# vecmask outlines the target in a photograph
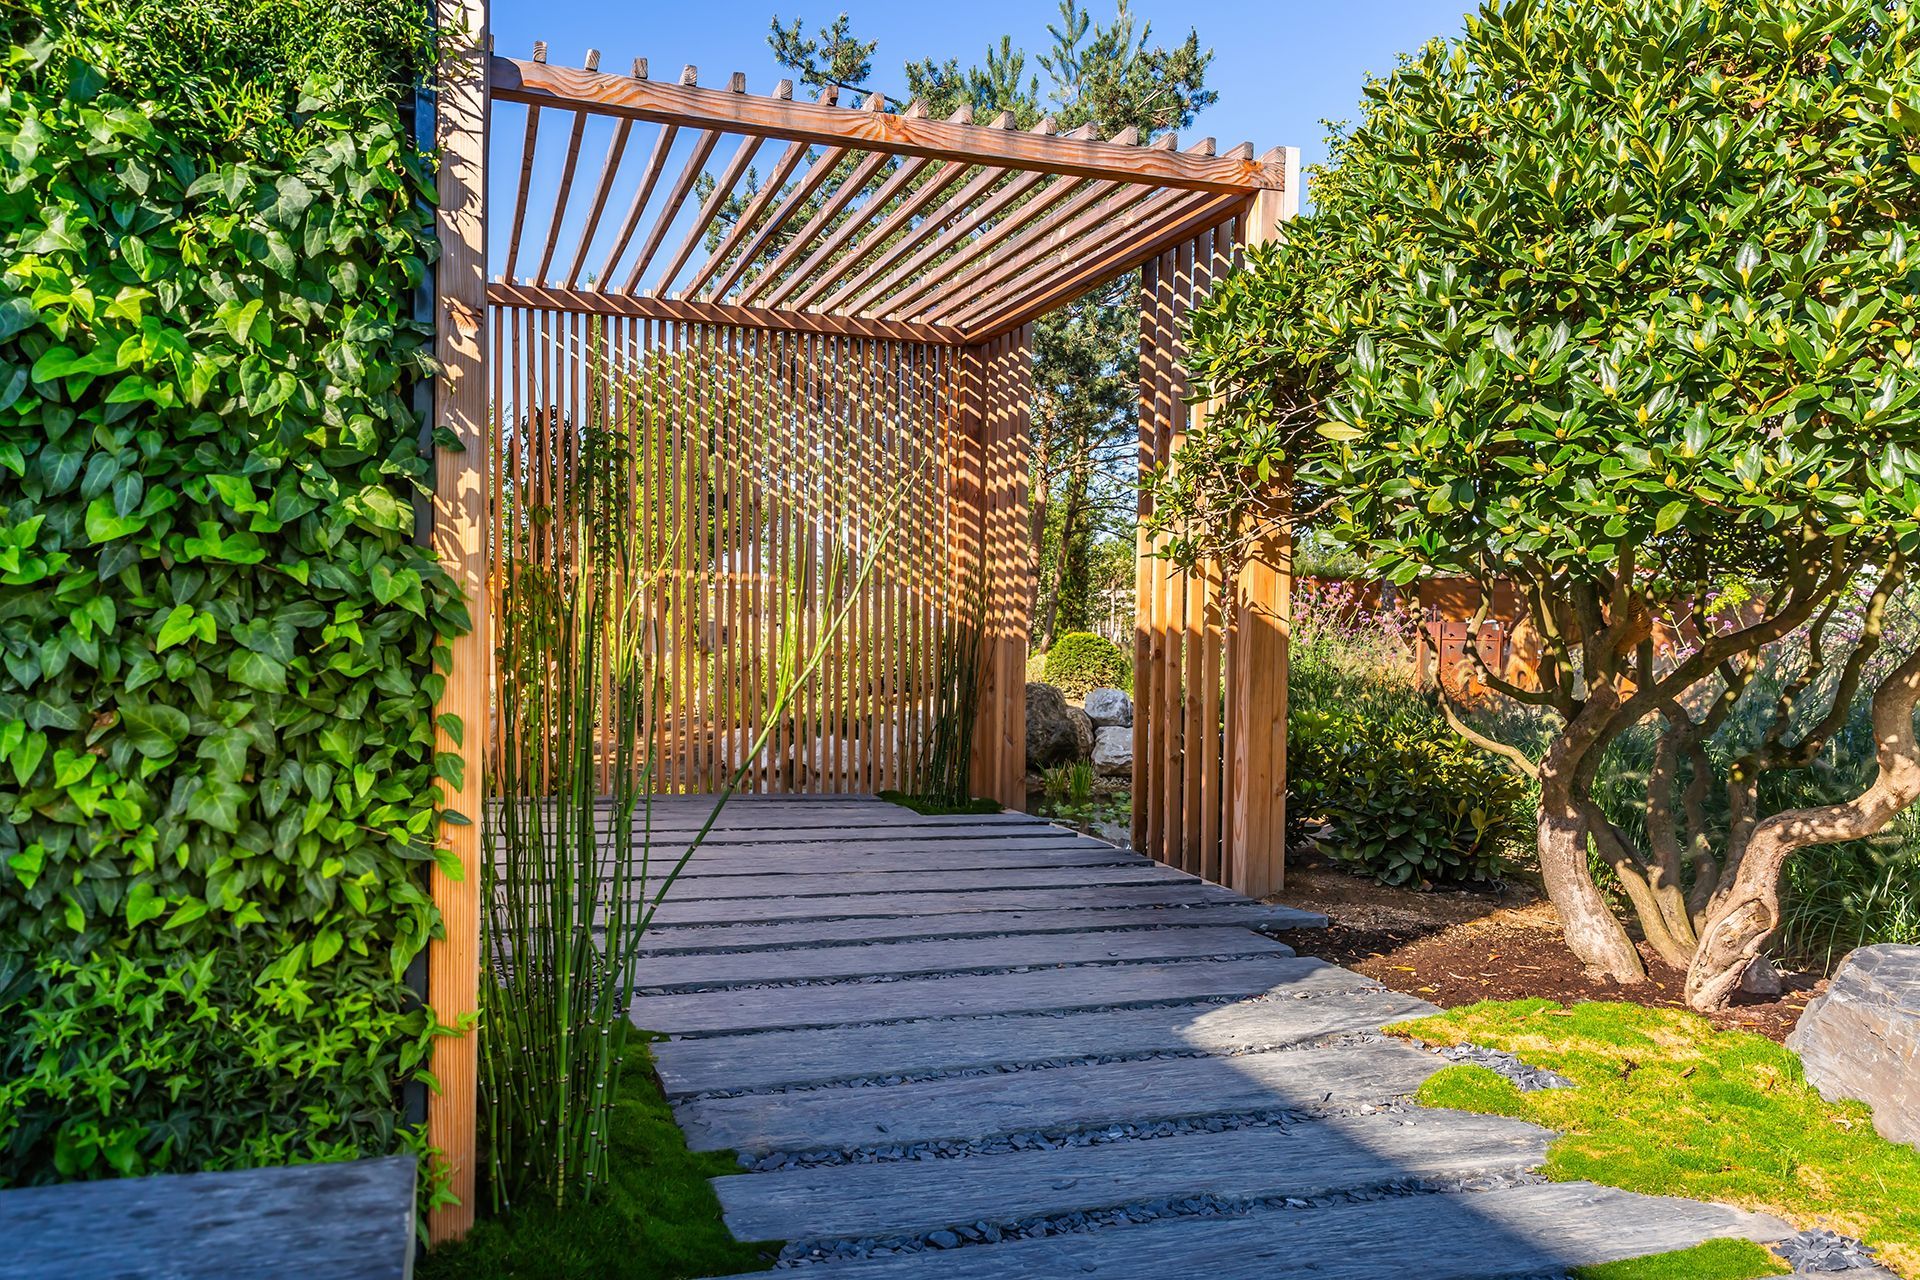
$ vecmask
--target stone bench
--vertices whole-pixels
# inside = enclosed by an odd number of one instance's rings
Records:
[[[331,1280],[407,1280],[414,1255],[415,1160],[410,1155],[349,1162],[74,1183],[0,1191],[0,1280],[192,1280],[252,1277],[327,1277]]]

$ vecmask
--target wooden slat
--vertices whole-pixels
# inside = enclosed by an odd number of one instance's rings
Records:
[[[742,138],[729,162],[694,218],[680,246],[662,269],[652,291],[662,297],[671,295],[673,282],[696,248],[765,140],[748,135]]]
[[[495,282],[488,287],[488,298],[498,305],[535,307],[553,310],[725,325],[762,330],[869,337],[898,341],[953,343],[963,331],[947,326],[899,323],[822,313],[773,310],[682,298],[671,299],[596,290],[574,290]]]
[[[623,288],[628,294],[635,291],[673,222],[721,136],[718,132],[709,130],[699,135],[689,156],[667,197],[629,272]]]
[[[435,424],[461,446],[436,449],[433,551],[469,604],[470,629],[449,643],[451,665],[435,709],[434,750],[463,756],[467,763],[461,785],[442,791],[442,806],[465,817],[463,824],[441,823],[429,888],[443,925],[427,948],[427,1003],[440,1023],[456,1028],[478,1012],[481,827],[484,769],[490,733],[489,680],[492,658],[488,586],[489,412],[485,344],[485,211],[488,104],[486,61],[490,41],[485,0],[437,0],[436,21],[442,36],[437,88],[436,137],[439,154],[435,234],[441,248],[435,271]],[[476,1203],[478,1054],[472,1030],[435,1039],[430,1065],[439,1084],[427,1099],[426,1140],[444,1159],[448,1200],[428,1210],[428,1233],[435,1243],[459,1239],[471,1228]],[[447,717],[457,718],[464,732],[448,733]]]
[[[1177,907],[1241,901],[1229,891],[1197,880],[1187,884],[1106,885],[1066,888],[859,894],[828,898],[810,896],[754,899],[678,900],[662,904],[655,917],[655,926],[789,920],[809,918],[828,919],[992,911],[1149,906]]]
[[[563,225],[568,209],[568,202],[575,174],[588,113],[577,110],[564,155],[561,177],[556,193],[545,246],[534,276],[535,280],[542,283],[547,282],[547,274],[560,240]]]
[[[888,155],[880,154],[865,157],[792,235],[788,242],[772,261],[758,271],[740,291],[737,301],[744,305],[753,305],[761,294],[785,279],[782,273],[801,254],[812,250],[833,222],[892,160]]]
[[[779,305],[808,283],[811,278],[870,224],[870,219],[884,213],[895,199],[910,191],[923,172],[935,162],[922,158],[911,158],[906,160],[875,190],[859,212],[846,218],[842,224],[816,246],[805,260],[800,263],[789,278],[775,286],[768,296],[768,305]],[[860,252],[857,247],[851,252],[856,258]]]
[[[803,175],[789,188],[780,192],[779,201],[760,226],[754,229],[745,246],[719,276],[708,292],[708,297],[715,300],[725,299],[743,275],[768,249],[789,220],[802,210],[838,167],[847,154],[844,149],[830,148],[816,156]]]
[[[1084,195],[1090,184],[1075,180],[1060,180],[1018,206],[988,234],[979,235],[942,259],[941,254],[970,227],[972,216],[955,226],[873,290],[877,295],[885,295],[890,281],[906,281],[906,287],[886,298],[885,307],[889,312],[904,313],[905,308],[936,290],[943,282],[988,254],[1016,252],[1019,241],[1016,237],[1021,228],[1046,216],[1067,216],[1067,206],[1060,203]],[[1111,190],[1111,185],[1091,184],[1098,189]]]
[[[662,128],[642,172],[619,231],[600,272],[599,281],[601,288],[610,288],[615,269],[623,256],[662,173],[666,159],[678,136],[679,126],[668,124]],[[510,270],[505,280],[514,283]]]
[[[867,266],[849,289],[858,289],[860,284],[891,264],[923,230],[930,235],[934,230],[925,223],[937,223],[941,214],[930,215],[922,224],[914,221],[928,205],[948,192],[973,167],[963,162],[949,161],[891,212],[884,214],[872,231],[816,279],[808,283],[794,300],[796,306],[807,307],[857,267],[872,253],[879,252],[881,257]],[[836,310],[830,301],[823,309]]]
[[[907,155],[995,164],[1004,167],[1201,190],[1245,193],[1283,185],[1286,176],[1282,168],[1245,158],[1200,156],[1094,141],[1048,137],[970,125],[729,94],[687,86],[673,86],[495,56],[492,63],[492,91],[498,100],[587,109],[617,117],[678,122],[692,126]]]
[[[1171,1059],[1143,1072],[1136,1063],[1122,1062],[909,1083],[880,1089],[828,1089],[685,1101],[674,1108],[692,1150],[729,1149],[747,1153],[850,1150],[948,1140],[975,1140],[1024,1132],[1098,1128],[1114,1123],[1142,1124],[1249,1113],[1305,1111],[1387,1101],[1410,1094],[1445,1062],[1399,1042],[1378,1042],[1335,1049],[1303,1049],[1220,1058]],[[942,986],[974,980],[949,979]]]
[[[633,121],[622,120],[617,123],[597,180],[586,220],[577,242],[575,254],[564,282],[565,287],[571,289],[577,285],[591,244],[599,226],[631,132]]]

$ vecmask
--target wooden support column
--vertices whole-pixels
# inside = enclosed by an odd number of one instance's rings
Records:
[[[1284,887],[1286,796],[1287,694],[1292,586],[1290,480],[1280,481],[1253,514],[1253,536],[1234,588],[1229,697],[1232,707],[1226,754],[1229,805],[1225,826],[1224,872],[1228,886],[1257,900]],[[1283,148],[1285,188],[1257,196],[1244,234],[1247,244],[1265,243],[1281,234],[1281,224],[1299,210],[1299,154],[1297,148]]]
[[[1025,671],[1030,632],[1035,566],[1027,533],[1031,403],[1034,391],[1029,326],[1025,326],[982,344],[962,349],[963,394],[980,407],[966,409],[966,421],[977,425],[982,474],[980,561],[984,569],[986,612],[979,712],[970,774],[973,793],[1016,809],[1025,805]]]
[[[434,550],[466,597],[473,626],[451,644],[451,664],[436,711],[435,749],[459,754],[467,761],[461,786],[445,795],[444,806],[465,820],[442,822],[439,841],[463,869],[457,880],[436,866],[431,873],[430,893],[443,919],[444,933],[428,949],[428,1002],[441,1024],[456,1025],[476,1014],[479,976],[481,822],[488,734],[491,646],[487,573],[489,403],[486,377],[485,182],[489,42],[487,0],[435,0],[442,53],[437,85],[438,199],[436,230],[441,249],[436,270],[435,354],[441,368],[434,395],[434,422],[458,440],[462,448],[439,447],[435,454]],[[440,1088],[427,1101],[427,1142],[445,1158],[453,1202],[432,1209],[427,1222],[432,1244],[461,1239],[472,1225],[476,1198],[478,1054],[476,1034],[470,1025],[464,1034],[437,1039],[431,1065]],[[463,730],[458,740],[439,726],[449,716],[457,717]]]

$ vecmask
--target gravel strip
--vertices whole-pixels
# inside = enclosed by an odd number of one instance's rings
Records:
[[[1798,1272],[1822,1273],[1865,1271],[1886,1274],[1879,1268],[1874,1251],[1862,1242],[1827,1229],[1813,1229],[1800,1232],[1773,1245],[1774,1251]]]
[[[1238,1217],[1263,1212],[1307,1209],[1420,1195],[1476,1192],[1545,1182],[1535,1174],[1496,1174],[1457,1178],[1399,1178],[1312,1197],[1233,1198],[1203,1193],[1002,1223],[985,1221],[914,1235],[789,1244],[782,1251],[776,1266],[781,1268],[965,1247],[970,1245],[1080,1233],[1171,1218],[1196,1217]]]
[[[1452,1063],[1483,1066],[1511,1081],[1521,1092],[1526,1092],[1573,1087],[1573,1082],[1555,1072],[1530,1066],[1510,1052],[1467,1044],[1435,1049],[1437,1054]]]
[[[786,1151],[760,1156],[742,1154],[738,1161],[748,1171],[763,1172],[780,1169],[958,1158],[1017,1151],[1084,1147],[1202,1132],[1216,1132],[1263,1127],[1279,1127],[1329,1115],[1372,1115],[1408,1111],[1406,1104],[1390,1103],[1356,1107],[1276,1109],[1191,1119],[1026,1131],[982,1139],[943,1140],[845,1150]]]

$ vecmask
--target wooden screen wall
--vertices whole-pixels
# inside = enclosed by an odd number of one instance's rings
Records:
[[[1150,488],[1141,485],[1135,639],[1133,843],[1161,861],[1260,898],[1280,887],[1284,846],[1285,648],[1288,584],[1285,513],[1276,505],[1247,564],[1230,568],[1211,563],[1186,572],[1162,557],[1166,535],[1149,538],[1145,523],[1154,511]],[[1191,404],[1183,363],[1186,315],[1217,275],[1227,269],[1265,211],[1257,207],[1148,261],[1142,270],[1139,467],[1143,479],[1172,458],[1190,428],[1204,418],[1205,404]]]
[[[796,638],[801,655],[821,648],[826,656],[746,776],[745,791],[816,792],[911,790],[933,711],[942,628],[970,617],[959,564],[977,562],[983,520],[974,505],[984,464],[977,420],[958,401],[978,349],[497,305],[490,315],[495,422],[494,545],[537,565],[566,555],[570,478],[582,427],[609,431],[630,450],[641,541],[657,572],[654,662],[665,678],[665,707],[650,729],[658,792],[703,794],[723,787],[773,713],[780,637]],[[863,588],[857,581],[861,562],[878,546],[878,560]],[[850,599],[852,608],[831,641],[825,637],[833,617]]]

